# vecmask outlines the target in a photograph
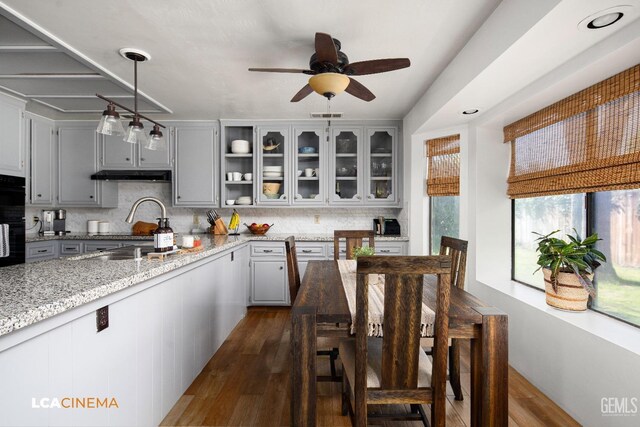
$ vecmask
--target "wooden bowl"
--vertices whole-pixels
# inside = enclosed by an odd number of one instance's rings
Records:
[[[248,228],[251,233],[255,235],[263,235],[267,233],[268,231],[274,224],[269,225],[267,224],[259,225],[261,226],[255,225],[249,225],[245,223],[244,225]]]

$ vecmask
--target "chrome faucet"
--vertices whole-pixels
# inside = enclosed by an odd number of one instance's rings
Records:
[[[133,222],[134,215],[137,209],[141,203],[146,201],[150,201],[154,202],[160,206],[161,210],[161,217],[167,219],[166,208],[162,201],[157,198],[153,197],[143,197],[135,202],[132,207],[130,212],[125,220],[128,224]]]

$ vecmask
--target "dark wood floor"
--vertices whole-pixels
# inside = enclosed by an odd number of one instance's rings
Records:
[[[289,426],[290,385],[289,380],[290,362],[289,347],[290,327],[289,310],[282,308],[252,308],[163,421],[162,426]],[[511,426],[579,426],[572,418],[514,370],[510,368],[509,377],[509,420]],[[319,425],[334,427],[351,425],[348,417],[341,417],[340,383],[318,383],[318,401]],[[470,417],[469,390],[469,347],[462,349],[462,382],[465,400],[455,402],[452,391],[448,389],[447,426],[468,426]],[[318,359],[320,373],[329,372],[325,356]],[[400,426],[421,426],[416,422],[394,422],[387,425]]]

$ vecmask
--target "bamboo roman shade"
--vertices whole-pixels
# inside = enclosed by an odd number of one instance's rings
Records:
[[[460,145],[460,134],[427,140],[426,145],[428,161],[427,194],[430,196],[452,196],[459,195],[459,183],[460,165],[459,161]]]
[[[511,124],[504,128],[505,142],[511,142],[511,165],[508,183],[508,196],[516,198],[634,188],[640,188],[640,68],[639,64]]]

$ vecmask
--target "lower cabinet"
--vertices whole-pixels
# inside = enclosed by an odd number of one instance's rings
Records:
[[[25,246],[25,258],[26,262],[30,262],[54,259],[58,257],[58,241],[46,241],[42,242],[37,242],[27,243]]]
[[[75,319],[0,352],[0,399],[2,410],[0,426],[69,425],[96,426],[143,426],[158,425],[203,368],[246,312],[245,287],[249,254],[247,246],[167,274],[168,278],[152,285],[136,293],[133,288],[117,301],[117,293],[104,298],[107,302],[96,301]],[[84,398],[115,399],[118,407],[47,409],[53,398],[61,400],[65,398]],[[100,332],[96,332],[96,315],[94,310],[107,303],[109,308],[109,326]],[[8,342],[0,336],[0,349]]]
[[[84,253],[87,253],[99,251],[106,251],[110,250],[115,249],[121,246],[121,243],[116,241],[99,241],[95,242],[90,242],[84,243]]]
[[[252,259],[251,264],[252,284],[251,303],[257,305],[286,305],[289,299],[288,297],[286,260],[258,260]]]

